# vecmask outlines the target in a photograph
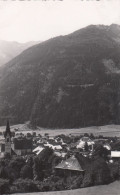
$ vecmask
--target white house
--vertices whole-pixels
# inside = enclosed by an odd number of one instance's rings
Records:
[[[82,137],[79,142],[77,146],[75,147],[80,148],[84,148],[86,141],[89,147],[90,146],[91,146],[95,144],[94,140],[93,142],[89,137]]]
[[[53,149],[53,150],[57,149],[55,150],[61,150],[63,148],[59,145],[55,145],[49,144],[48,141],[46,145],[45,143],[44,146],[48,146],[48,147]]]
[[[37,147],[32,151],[38,155],[39,154],[43,151],[44,148],[40,146]]]
[[[120,158],[120,151],[111,151],[111,157],[114,158]]]

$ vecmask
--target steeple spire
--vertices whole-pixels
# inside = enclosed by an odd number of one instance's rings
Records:
[[[9,120],[7,120],[6,129],[4,136],[5,136],[6,138],[7,134],[11,137],[11,133],[10,129]]]

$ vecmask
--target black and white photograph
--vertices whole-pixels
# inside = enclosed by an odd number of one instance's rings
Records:
[[[120,0],[0,0],[0,195],[108,195],[120,195]]]

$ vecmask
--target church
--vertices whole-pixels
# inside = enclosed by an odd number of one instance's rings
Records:
[[[31,154],[32,152],[33,146],[33,142],[32,138],[20,137],[21,138],[12,137],[12,133],[10,129],[9,121],[7,121],[6,129],[4,135],[4,139],[0,144],[0,157],[4,157],[6,155],[4,154],[9,154],[10,156],[17,155],[22,155]]]
[[[11,156],[11,133],[9,123],[9,121],[7,121],[6,130],[4,134],[5,140],[5,153],[9,153]]]

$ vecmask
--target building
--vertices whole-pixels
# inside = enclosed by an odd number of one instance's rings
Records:
[[[62,146],[58,144],[51,144],[47,142],[47,143],[43,145],[50,148],[52,148],[54,150],[62,150]]]
[[[33,146],[33,142],[32,138],[20,137],[18,138],[14,138],[12,143],[11,146],[12,150],[18,155],[24,155],[32,153]]]
[[[33,150],[33,154],[34,153],[37,155],[41,153],[43,151],[44,147],[40,146],[38,146]]]
[[[9,121],[7,121],[6,130],[4,134],[5,139],[3,140],[1,140],[0,145],[0,158],[4,157],[5,154],[14,155],[24,155],[32,153],[33,147],[33,141],[31,137],[29,138],[24,137],[12,138],[12,131],[11,133],[10,128]]]
[[[120,158],[120,151],[111,151],[111,158]]]
[[[7,153],[11,155],[11,133],[9,123],[9,121],[7,121],[6,130],[4,134],[5,140],[5,153]]]
[[[65,160],[64,160],[55,167],[56,173],[56,174],[61,175],[68,176],[72,176],[78,174],[76,175],[83,174],[84,172],[84,171],[81,166],[77,159],[76,159],[74,155],[69,158]]]
[[[110,151],[112,149],[110,145],[111,144],[106,143],[102,146],[105,148]]]
[[[79,142],[77,146],[77,148],[85,149],[84,148],[86,143],[89,144],[87,145],[92,147],[95,143],[95,142],[88,137],[82,137]]]
[[[4,157],[5,149],[5,141],[0,141],[0,158]]]

